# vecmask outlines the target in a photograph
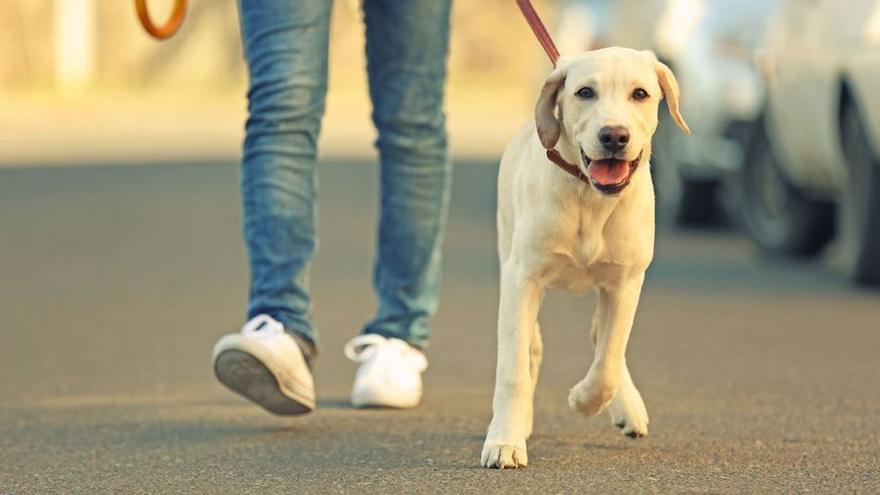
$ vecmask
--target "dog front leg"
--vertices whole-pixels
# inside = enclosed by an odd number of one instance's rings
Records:
[[[594,331],[595,353],[593,362],[585,378],[571,389],[569,396],[569,403],[572,408],[588,415],[595,415],[605,409],[617,393],[620,387],[625,365],[625,351],[632,326],[644,278],[642,274],[631,279],[622,282],[613,287],[599,289],[597,313],[594,318]]]
[[[611,418],[612,424],[620,429],[622,434],[632,438],[644,437],[648,434],[649,417],[643,400],[632,379],[624,358],[620,385],[618,390],[607,409]],[[600,306],[594,314],[592,324],[591,339],[594,350],[597,345],[600,323],[604,317]]]
[[[530,347],[530,374],[533,398],[529,403],[526,426],[526,440],[530,437],[533,430],[534,420],[534,394],[536,390],[540,372],[540,368],[543,356],[543,342],[541,332],[540,324],[536,322],[535,324]]]
[[[482,452],[481,463],[484,467],[513,468],[527,465],[526,437],[531,429],[529,422],[533,405],[533,384],[531,370],[530,347],[537,322],[542,290],[537,281],[525,277],[520,267],[509,260],[502,269],[498,327],[498,350],[495,389],[493,403],[493,415]]]

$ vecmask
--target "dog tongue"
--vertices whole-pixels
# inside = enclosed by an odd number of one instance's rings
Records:
[[[599,185],[614,185],[623,182],[627,177],[629,170],[629,166],[628,162],[624,160],[607,159],[605,160],[594,160],[590,162],[587,170],[591,179]]]

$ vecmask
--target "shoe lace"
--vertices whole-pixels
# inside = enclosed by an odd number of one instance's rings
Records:
[[[245,335],[264,337],[269,337],[284,333],[284,325],[270,316],[265,314],[261,314],[248,321],[242,328],[241,332]]]
[[[389,339],[377,334],[363,334],[355,337],[348,342],[344,348],[345,355],[352,361],[362,363],[382,354],[396,354],[411,366],[421,372],[427,368],[427,360],[423,353],[412,347],[403,340],[394,338]]]

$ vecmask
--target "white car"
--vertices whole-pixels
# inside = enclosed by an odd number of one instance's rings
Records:
[[[759,246],[768,252],[795,255],[819,254],[837,232],[836,261],[854,281],[871,284],[880,284],[880,0],[787,0],[768,24],[763,46],[757,52],[757,62],[766,80],[767,100],[762,120],[746,154],[742,177],[743,211],[748,231]]]

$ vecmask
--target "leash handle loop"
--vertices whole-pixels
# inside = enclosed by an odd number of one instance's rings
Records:
[[[169,38],[175,34],[179,29],[182,23],[186,13],[186,0],[175,0],[175,4],[171,16],[164,25],[158,26],[150,18],[146,3],[146,0],[135,0],[135,5],[138,17],[145,30],[153,37],[162,40]]]
[[[536,37],[546,53],[555,68],[560,55],[558,50],[545,26],[529,0],[516,0],[517,4]]]

